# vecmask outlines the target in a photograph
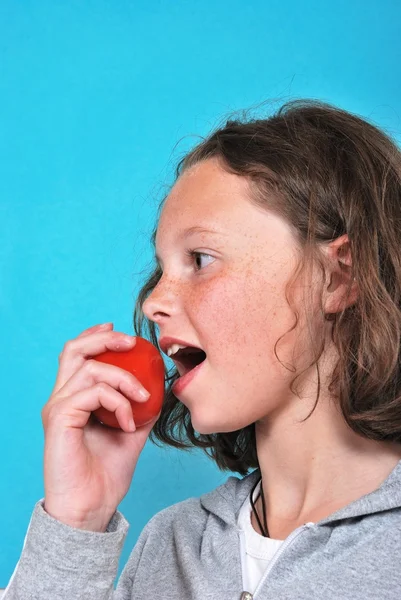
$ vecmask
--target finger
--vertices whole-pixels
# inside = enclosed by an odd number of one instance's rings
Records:
[[[136,337],[130,336],[123,333],[111,331],[101,331],[79,338],[68,340],[59,356],[59,367],[55,385],[52,393],[56,393],[62,387],[74,373],[78,371],[89,357],[93,357],[108,350],[117,351],[126,351],[134,347],[136,343]]]
[[[131,432],[129,424],[133,417],[132,406],[127,398],[104,382],[99,382],[93,387],[82,390],[71,397],[65,398],[60,402],[52,406],[48,412],[44,412],[42,419],[46,430],[50,422],[57,422],[59,427],[61,422],[63,427],[84,429],[91,415],[91,413],[101,407],[115,414],[117,420],[121,428],[127,432]]]
[[[98,383],[104,382],[122,393],[127,397],[137,402],[145,402],[149,397],[148,392],[136,377],[130,372],[115,365],[100,362],[93,359],[86,361],[80,369],[72,375],[72,376],[49,402],[50,405],[55,402],[59,402],[61,398],[69,397],[84,389],[92,387]]]
[[[85,336],[98,331],[112,330],[114,326],[115,325],[112,322],[106,323],[95,325],[86,329],[79,334],[75,339],[84,337]]]

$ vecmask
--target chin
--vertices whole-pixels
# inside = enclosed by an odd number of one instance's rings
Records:
[[[211,420],[210,419],[207,420],[200,418],[197,419],[195,415],[191,413],[191,422],[194,430],[200,434],[207,435],[215,434],[220,433],[230,433],[241,429],[249,425],[249,423],[238,423],[219,422],[218,418]]]

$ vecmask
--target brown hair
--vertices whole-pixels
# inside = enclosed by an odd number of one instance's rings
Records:
[[[255,202],[285,219],[291,226],[302,251],[301,260],[295,274],[301,274],[311,259],[324,270],[320,246],[348,233],[353,265],[351,276],[356,278],[358,285],[358,301],[338,313],[326,317],[333,321],[332,339],[338,351],[339,359],[334,369],[329,391],[335,393],[347,424],[356,432],[371,439],[401,442],[401,373],[400,350],[401,319],[400,306],[401,284],[401,153],[391,137],[364,119],[323,102],[307,100],[296,100],[285,103],[270,117],[263,119],[229,119],[180,160],[176,168],[175,181],[185,170],[205,159],[216,157],[228,172],[249,178]],[[150,434],[150,440],[186,450],[198,446],[214,460],[220,470],[235,471],[244,476],[251,469],[259,467],[255,439],[255,423],[234,432],[196,435],[191,423],[189,410],[170,391],[179,374],[174,366],[171,372],[166,368],[166,392],[161,414]],[[157,264],[139,293],[134,313],[135,334],[145,337],[144,322],[148,326],[151,341],[158,347],[154,324],[144,317],[142,305],[162,276]],[[324,350],[324,340],[320,340],[318,356],[311,366],[316,365],[319,383],[318,360]],[[151,240],[155,247],[156,227]],[[319,384],[315,407],[321,389]],[[158,208],[160,212],[166,196]]]

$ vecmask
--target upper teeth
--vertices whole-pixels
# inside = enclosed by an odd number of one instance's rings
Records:
[[[179,349],[183,349],[187,347],[178,344],[174,344],[167,348],[167,354],[170,358],[171,355],[176,353]]]

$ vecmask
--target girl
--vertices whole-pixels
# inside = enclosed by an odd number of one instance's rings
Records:
[[[142,402],[140,384],[129,372],[90,359],[103,351],[125,349],[135,344],[135,338],[114,331],[112,324],[90,328],[64,346],[54,390],[42,413],[45,436],[44,474],[45,498],[36,503],[19,561],[4,596],[5,600],[49,599],[122,600],[156,598],[165,600],[200,599],[348,600],[399,599],[401,592],[401,314],[401,154],[392,139],[365,120],[329,105],[313,101],[293,101],[267,119],[229,121],[203,141],[178,164],[176,181],[163,204],[153,237],[157,266],[140,292],[134,316],[136,334],[141,336],[144,323],[150,327],[151,340],[175,361],[161,413],[154,422],[133,432],[129,398]],[[117,508],[129,489],[138,459],[149,434],[151,440],[181,448],[202,447],[222,470],[240,473],[212,492],[179,503],[156,514],[144,528],[114,591],[113,585],[128,524]],[[95,422],[90,413],[101,406],[115,412],[123,431],[112,430]]]

